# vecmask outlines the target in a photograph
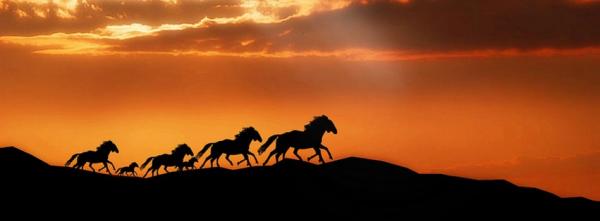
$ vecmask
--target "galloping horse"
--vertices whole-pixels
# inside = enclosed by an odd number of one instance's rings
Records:
[[[110,175],[110,171],[106,163],[110,164],[115,170],[114,164],[108,160],[108,155],[109,157],[110,152],[114,152],[119,153],[117,146],[113,142],[109,140],[110,141],[104,141],[101,145],[96,148],[96,151],[88,151],[75,154],[66,162],[65,166],[69,166],[70,163],[77,157],[77,162],[73,167],[77,169],[83,169],[84,164],[88,163],[93,172],[96,172],[92,165],[92,164],[97,163],[102,163],[103,167],[99,170],[106,169]]]
[[[173,150],[171,154],[165,154],[154,156],[149,158],[141,165],[141,169],[144,169],[147,164],[152,160],[152,165],[147,171],[143,177],[147,176],[148,172],[152,171],[152,175],[158,175],[159,171],[157,170],[162,166],[164,166],[164,170],[168,173],[167,167],[176,166],[180,166],[183,162],[183,158],[187,155],[193,156],[193,153],[190,147],[186,144],[180,144]]]
[[[309,162],[313,157],[318,156],[321,163],[325,163],[321,154],[320,149],[324,149],[328,154],[330,159],[332,159],[331,153],[330,153],[328,148],[322,144],[322,138],[325,132],[331,132],[337,135],[337,130],[333,122],[326,116],[322,115],[316,117],[304,127],[304,131],[295,130],[281,134],[274,135],[268,138],[268,140],[258,149],[258,153],[261,154],[265,151],[271,143],[277,139],[276,145],[275,149],[271,152],[263,164],[265,166],[271,157],[276,154],[275,158],[278,163],[280,157],[282,154],[285,159],[285,154],[290,147],[294,148],[294,153],[298,159],[302,161],[301,156],[297,154],[299,149],[313,148],[316,154],[308,158]]]
[[[228,139],[222,140],[214,143],[210,143],[206,144],[202,150],[198,154],[196,158],[201,157],[208,149],[212,147],[210,155],[205,159],[200,167],[201,169],[210,158],[211,166],[213,168],[213,162],[216,160],[217,167],[220,167],[219,162],[219,158],[222,154],[226,154],[226,159],[232,166],[233,164],[229,157],[231,155],[243,154],[244,160],[238,162],[238,164],[243,161],[247,161],[247,165],[250,166],[252,165],[248,159],[248,155],[252,156],[258,165],[258,161],[254,154],[249,151],[249,146],[252,141],[257,141],[262,142],[262,139],[260,135],[257,130],[252,127],[243,128],[236,136],[234,140]]]
[[[116,174],[121,175],[126,175],[130,174],[134,176],[136,176],[135,168],[140,166],[135,162],[134,162],[129,165],[130,166],[122,167],[116,170]]]

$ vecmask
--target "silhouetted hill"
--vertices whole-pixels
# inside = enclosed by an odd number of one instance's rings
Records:
[[[4,147],[0,149],[0,173],[5,174],[9,173],[14,174],[24,174],[22,173],[30,174],[34,174],[39,172],[43,172],[49,165],[41,160],[15,147]]]
[[[272,166],[246,168],[234,170],[217,168],[168,173],[148,179],[112,176],[48,165],[34,157],[15,148],[0,149],[0,165],[3,169],[1,187],[3,191],[2,199],[13,207],[67,212],[72,210],[97,213],[105,208],[129,208],[121,211],[129,215],[139,214],[153,214],[201,217],[205,214],[227,217],[235,216],[276,217],[286,213],[288,217],[321,218],[325,216],[335,218],[397,219],[411,217],[440,219],[445,218],[493,219],[498,218],[521,219],[525,217],[540,218],[598,219],[600,203],[583,198],[561,198],[553,194],[534,188],[520,187],[503,180],[479,180],[436,174],[419,174],[409,169],[384,162],[353,157],[334,161],[321,165],[287,159]],[[6,168],[20,168],[31,168],[17,173],[7,173]],[[64,205],[56,201],[65,200]]]

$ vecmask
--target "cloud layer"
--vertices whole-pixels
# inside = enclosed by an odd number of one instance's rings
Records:
[[[24,1],[2,1],[0,11],[3,21],[0,25],[0,42],[38,47],[37,52],[55,54],[112,54],[135,53],[162,54],[266,56],[278,57],[295,56],[339,56],[384,59],[408,59],[418,57],[502,56],[520,54],[531,55],[599,53],[600,36],[600,1],[550,0],[465,0],[359,1],[340,0],[336,1],[130,1],[123,3],[116,1],[78,1],[70,7],[67,0],[61,7]],[[47,7],[44,17],[39,12],[40,7]]]

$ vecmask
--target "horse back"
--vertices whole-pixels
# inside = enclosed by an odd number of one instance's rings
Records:
[[[219,141],[214,144],[213,149],[216,146],[225,146],[230,145],[234,143],[234,140],[229,139],[226,139]]]
[[[282,142],[288,144],[289,146],[293,146],[297,148],[312,147],[312,146],[320,144],[322,140],[322,136],[318,136],[317,134],[309,133],[305,131],[294,130],[283,134],[281,135],[280,136],[277,142]]]
[[[92,162],[93,163],[98,162],[104,160],[99,158],[101,158],[96,151],[87,151],[79,154],[78,161]]]

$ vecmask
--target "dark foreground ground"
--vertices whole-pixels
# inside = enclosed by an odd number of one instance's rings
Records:
[[[171,173],[147,179],[112,176],[50,165],[14,147],[0,148],[0,185],[2,205],[0,209],[0,215],[11,213],[27,216],[63,216],[80,219],[91,219],[116,216],[120,219],[126,216],[140,217],[155,216],[172,220],[183,217],[189,217],[195,220],[205,220],[209,217],[221,217],[227,220],[237,217],[245,217],[249,220],[266,219],[293,219],[308,218],[318,220],[325,217],[340,218],[396,220],[412,217],[408,220],[459,218],[486,220],[492,219],[561,218],[572,220],[600,220],[600,203],[583,198],[561,198],[553,194],[534,188],[520,187],[503,180],[479,180],[436,174],[419,174],[406,168],[379,161],[357,158],[347,158],[319,165],[293,160],[285,160],[273,166],[248,168],[235,170],[221,169],[206,169]]]

